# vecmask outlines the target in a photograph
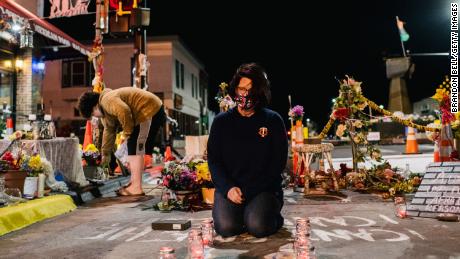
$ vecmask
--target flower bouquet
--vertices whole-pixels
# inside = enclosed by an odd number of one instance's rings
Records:
[[[101,154],[94,144],[90,144],[86,146],[86,147],[83,151],[82,155],[82,159],[86,162],[86,165],[91,166],[96,166],[100,165],[101,161]]]
[[[449,84],[441,84],[438,88],[432,98],[439,102],[439,108],[441,112],[441,131],[439,137],[439,141],[444,140],[448,141],[450,146],[453,150],[450,154],[448,158],[441,158],[441,161],[455,161],[459,160],[458,148],[453,139],[460,135],[460,123],[457,115],[458,113],[454,115],[451,111],[451,101],[449,88]],[[446,147],[440,147],[440,153]]]
[[[7,150],[3,155],[0,160],[0,178],[4,177],[5,183],[5,187],[12,188],[19,188],[22,193],[25,179],[27,176],[27,172],[23,170],[20,170],[20,165],[19,165],[17,157],[13,155],[13,153]]]
[[[44,166],[42,162],[42,159],[39,154],[35,154],[31,156],[27,155],[23,155],[20,161],[20,168],[28,172],[28,176],[31,177],[38,177],[39,174],[44,172]]]
[[[299,105],[297,105],[295,106],[289,110],[288,114],[290,118],[294,121],[302,121],[304,113],[304,109],[303,106]]]
[[[198,182],[200,182],[202,186],[202,189],[203,201],[208,204],[213,204],[214,202],[214,197],[215,187],[211,177],[211,176],[207,161],[196,165],[197,177]]]
[[[200,190],[206,180],[211,178],[206,176],[206,171],[203,164],[208,164],[201,160],[195,160],[187,163],[183,162],[171,161],[165,163],[165,167],[162,171],[162,185],[167,188],[164,192],[168,198],[162,197],[162,201],[156,206],[160,210],[169,210],[173,209],[186,210],[190,210],[195,207],[201,207],[201,194]],[[172,191],[175,195],[171,195],[169,191]],[[197,171],[200,171],[200,176],[197,175]]]

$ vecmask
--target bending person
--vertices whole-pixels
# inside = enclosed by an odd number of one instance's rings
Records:
[[[106,88],[101,94],[89,91],[84,93],[79,97],[78,108],[82,116],[86,118],[95,117],[101,118],[104,127],[102,139],[102,164],[105,165],[110,162],[111,154],[114,150],[116,135],[118,131],[122,130],[128,149],[128,158],[131,174],[131,181],[127,186],[120,188],[116,193],[121,196],[138,195],[145,195],[142,189],[142,174],[144,167],[144,154],[152,155],[155,137],[160,128],[165,123],[165,114],[162,102],[159,97],[150,92],[140,89],[132,87],[124,87],[114,90]]]

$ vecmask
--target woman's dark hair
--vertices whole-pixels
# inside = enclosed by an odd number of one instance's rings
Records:
[[[255,63],[246,63],[248,64],[243,64],[238,68],[231,81],[229,85],[229,89],[228,94],[233,98],[235,98],[237,88],[242,77],[248,78],[252,80],[252,87],[248,95],[252,97],[255,104],[255,108],[257,109],[265,107],[268,105],[271,99],[270,84],[265,71],[261,66]]]
[[[94,107],[97,105],[99,100],[100,94],[95,92],[89,91],[88,92],[84,92],[79,98],[77,107],[81,115],[85,118],[91,118]]]

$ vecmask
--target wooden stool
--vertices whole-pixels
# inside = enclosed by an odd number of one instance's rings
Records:
[[[297,169],[300,176],[300,169],[303,162],[305,170],[305,179],[304,194],[307,195],[310,193],[309,185],[311,180],[316,181],[317,177],[315,172],[310,170],[310,166],[313,158],[316,154],[321,154],[322,158],[327,160],[331,170],[330,177],[326,177],[322,179],[323,181],[332,178],[334,189],[337,193],[339,191],[338,184],[332,162],[332,157],[331,152],[335,147],[330,143],[323,143],[319,144],[308,144],[298,145],[294,147],[294,151],[298,153],[299,158],[297,164]],[[326,175],[329,173],[325,170]]]

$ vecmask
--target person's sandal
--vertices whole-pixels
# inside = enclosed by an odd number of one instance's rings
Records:
[[[138,194],[135,194],[131,193],[127,190],[125,189],[127,188],[124,187],[120,188],[120,189],[116,191],[117,196],[145,196],[145,194],[146,193],[142,192]]]

